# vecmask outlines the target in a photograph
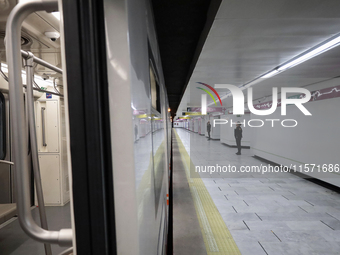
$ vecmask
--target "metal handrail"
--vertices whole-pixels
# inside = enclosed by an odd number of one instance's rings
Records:
[[[59,68],[37,57],[32,53],[27,51],[21,50],[21,54],[25,59],[29,57],[33,58],[33,62],[37,64],[39,64],[52,70],[58,73],[63,74],[62,69]],[[34,81],[34,76],[33,78],[33,84],[37,87],[32,89],[36,90],[40,92],[47,93],[48,93],[63,97],[63,93],[62,95],[57,89],[56,92],[48,91],[41,89],[39,85]],[[53,85],[54,83],[54,81],[53,79]],[[54,89],[55,89],[55,85],[54,85]]]
[[[21,54],[20,50],[21,44],[20,38],[22,22],[30,14],[37,11],[48,11],[50,12],[58,10],[58,0],[52,0],[46,1],[38,0],[26,2],[22,2],[15,6],[9,15],[6,27],[6,51],[9,74],[9,88],[10,106],[11,108],[10,115],[13,138],[13,150],[14,160],[17,201],[17,209],[20,225],[27,235],[40,242],[57,244],[61,246],[71,246],[73,234],[71,229],[62,229],[59,231],[48,231],[37,225],[32,216],[30,208],[30,187],[28,166],[27,157],[27,145],[24,116],[24,105],[21,74]]]
[[[54,80],[53,79],[54,88],[57,92],[50,91],[41,89],[41,87],[34,81],[34,77],[33,79],[33,83],[36,87],[32,89],[43,93],[47,93],[55,95],[62,97],[64,97],[64,95],[59,92],[60,91],[56,89]],[[9,81],[8,76],[2,71],[1,62],[0,65],[0,74],[7,82]],[[43,62],[48,64],[47,66],[41,62],[40,62],[40,64],[46,67],[50,68],[55,66],[49,64],[49,63],[46,62]],[[22,55],[22,56],[27,58],[29,52],[23,51],[21,51]],[[38,58],[33,55],[33,60],[34,62],[34,58],[37,62],[39,60],[44,61]],[[55,67],[58,71],[60,69],[56,67]]]
[[[14,165],[14,162],[9,161],[5,160],[0,160],[0,163],[2,163],[10,165]]]
[[[39,58],[33,55],[33,60],[34,62],[50,69],[56,72],[61,74],[63,73],[62,69],[59,68]],[[21,51],[21,55],[25,58],[26,58],[30,55],[28,54],[33,54],[31,53],[23,50],[19,50]],[[47,0],[49,1],[39,1],[42,2],[51,2],[51,0]],[[33,2],[37,2],[36,0]]]
[[[40,88],[33,88],[33,90],[43,93],[47,93],[58,96],[63,97],[65,96],[62,94],[57,93],[52,91],[44,90]],[[25,85],[22,87],[26,88],[27,86]]]
[[[42,186],[38,152],[37,139],[35,123],[34,105],[33,86],[33,79],[34,75],[33,68],[33,54],[30,54],[25,61],[26,79],[27,91],[26,95],[27,105],[28,121],[29,133],[31,149],[33,169],[34,178],[35,182],[38,204],[41,226],[43,229],[48,230],[48,225],[45,207],[44,200],[43,190]],[[52,255],[51,244],[45,242],[45,255]]]
[[[35,86],[34,89],[40,89],[41,90],[40,86],[36,83],[34,79],[33,80],[33,85]]]
[[[59,255],[69,255],[73,253],[73,247],[70,247],[70,248],[60,253]]]

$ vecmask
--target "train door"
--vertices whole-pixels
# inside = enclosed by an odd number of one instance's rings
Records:
[[[9,109],[8,94],[0,92],[0,224],[1,224],[12,218],[16,213],[16,207],[14,198],[13,185],[13,171],[11,159],[10,137],[9,114]]]
[[[103,1],[72,1],[64,0],[63,5],[65,48],[65,54],[67,78],[68,109],[69,121],[69,132],[71,148],[72,174],[72,184],[74,211],[75,242],[77,254],[116,254],[116,229],[113,184],[113,178],[110,130],[110,124],[111,118],[109,110],[107,72],[106,63],[104,11]],[[135,138],[132,130],[131,137]]]
[[[9,126],[8,117],[9,113],[8,108],[8,95],[0,92],[0,204],[12,203],[13,198],[12,197],[12,186],[11,179],[12,181],[11,172],[11,165],[7,162],[10,162],[10,151],[9,144],[10,146],[9,137]]]
[[[9,111],[10,111],[9,102],[9,97],[7,89],[0,93],[0,224],[1,224],[13,218],[17,214],[15,190],[14,173],[14,166],[11,146],[13,138],[10,131],[11,129]],[[29,168],[30,188],[30,205],[34,205],[34,183],[33,176],[31,172],[31,168]],[[30,148],[27,148],[27,160],[31,166],[31,155]],[[24,98],[27,96],[25,94]]]

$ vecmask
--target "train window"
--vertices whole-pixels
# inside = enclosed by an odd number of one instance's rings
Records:
[[[5,104],[5,100],[4,96],[0,91],[0,159],[3,160],[5,159],[6,155],[6,115]]]
[[[160,91],[159,84],[158,84],[154,70],[151,64],[150,69],[150,79],[151,93],[152,107],[158,111],[160,114],[161,112],[160,95]]]

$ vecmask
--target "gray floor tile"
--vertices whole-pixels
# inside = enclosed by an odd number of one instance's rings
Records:
[[[293,230],[304,231],[325,230],[329,230],[331,228],[327,226],[320,221],[287,221],[285,222],[289,227],[289,228]]]
[[[308,245],[307,243],[299,242],[282,242],[278,243],[268,242],[261,242],[261,244],[266,251],[268,255],[308,255],[315,254],[317,253],[313,253],[313,248],[309,246]],[[328,253],[318,253],[324,255]]]
[[[245,221],[260,221],[259,217],[254,213],[223,213],[225,214],[221,214],[222,218],[226,221]]]
[[[266,255],[265,251],[262,248],[259,244],[259,243],[255,241],[251,242],[247,241],[246,242],[238,241],[237,244],[242,255]]]
[[[283,242],[303,242],[307,243],[312,242],[326,242],[326,240],[323,236],[322,231],[317,231],[319,230],[314,231],[310,231],[308,232],[304,231],[277,230],[275,233],[279,239]],[[329,233],[330,231],[326,232]]]
[[[321,219],[322,223],[323,223],[330,227],[331,229],[336,230],[340,230],[340,221],[338,220],[336,220],[332,218],[327,218],[329,219]]]
[[[245,174],[213,173],[200,175],[240,250],[243,255],[265,255],[296,254],[311,255],[340,254],[339,244],[340,240],[340,194],[289,173],[277,174]],[[194,164],[201,165],[231,164],[238,167],[242,165],[259,165],[263,163],[252,157],[250,150],[242,149],[242,156],[235,155],[235,149],[223,145],[218,141],[211,141],[207,142],[206,138],[179,128],[177,130],[187,150],[191,149],[190,155]],[[223,200],[224,194],[227,201]]]

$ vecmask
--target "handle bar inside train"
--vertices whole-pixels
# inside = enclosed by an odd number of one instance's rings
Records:
[[[21,56],[21,29],[22,23],[27,16],[32,13],[38,11],[45,11],[50,12],[58,10],[58,0],[52,0],[44,1],[40,0],[25,2],[20,3],[14,7],[9,16],[6,27],[6,52],[9,74],[10,117],[13,136],[13,144],[14,166],[15,168],[14,173],[16,185],[17,201],[17,208],[20,225],[27,235],[40,242],[47,243],[57,244],[61,246],[72,246],[72,229],[62,229],[59,231],[49,231],[42,228],[33,220],[30,208],[30,189],[28,172],[27,151],[27,144],[25,128],[24,113],[24,106],[22,85],[21,72],[22,63]]]

